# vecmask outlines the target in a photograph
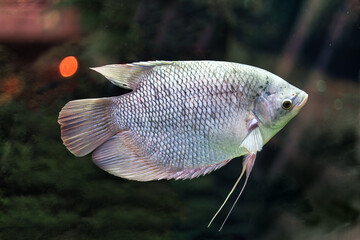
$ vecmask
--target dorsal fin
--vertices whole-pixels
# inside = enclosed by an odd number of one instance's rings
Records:
[[[151,61],[147,62],[138,62],[130,64],[115,64],[100,66],[101,67],[89,68],[98,72],[108,79],[111,82],[115,85],[125,88],[134,90],[139,82],[140,77],[150,71],[153,67],[163,65],[171,64],[173,62],[165,61]]]

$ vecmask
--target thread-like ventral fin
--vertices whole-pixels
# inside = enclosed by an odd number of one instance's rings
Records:
[[[170,64],[173,62],[161,61],[151,61],[147,62],[140,62],[129,64],[115,64],[100,66],[101,67],[89,68],[98,72],[108,79],[112,83],[120,87],[134,90],[137,86],[141,78],[141,76],[145,74],[150,71],[153,67],[163,65]]]
[[[254,164],[256,158],[256,154],[247,154],[244,159],[243,162],[243,167],[240,175],[236,182],[221,206],[215,214],[211,220],[207,227],[209,228],[212,223],[216,217],[222,209],[237,186],[241,179],[244,173],[246,172],[246,178],[242,188],[226,217],[221,226],[219,229],[220,232],[222,229],[234,207],[242,194],[244,190],[248,180],[250,174]]]
[[[68,102],[62,109],[59,115],[58,121],[61,126],[61,137],[65,146],[67,147],[70,152],[77,156],[83,156],[91,152],[119,131],[118,127],[117,127],[110,111],[112,102],[110,98],[101,98],[99,99],[92,99],[76,100]]]
[[[120,132],[111,138],[98,148],[97,148],[93,154],[93,160],[96,165],[108,172],[114,175],[131,180],[143,181],[147,181],[165,179],[191,179],[211,172],[227,164],[231,160],[227,160],[220,163],[198,168],[188,169],[174,169],[160,164],[160,162],[148,155],[146,153],[135,139],[133,135],[128,129]]]
[[[220,228],[219,227],[219,231],[221,231],[231,213],[240,197],[242,194],[248,181],[249,177],[250,174],[254,165],[256,157],[256,154],[249,154],[245,156],[243,163],[243,169],[245,166],[246,172],[246,178],[242,188],[240,192],[232,206],[222,224]],[[243,170],[242,173],[243,175]],[[240,177],[241,179],[241,176]]]

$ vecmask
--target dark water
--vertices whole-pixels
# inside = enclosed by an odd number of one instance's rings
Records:
[[[194,1],[186,0],[153,1],[147,0],[122,1],[108,0],[89,0],[35,1],[0,1],[0,150],[0,239],[259,239],[263,240],[338,239],[354,240],[360,237],[360,152],[359,144],[360,92],[360,2],[352,0],[345,1],[305,0],[274,1],[248,0],[237,1],[225,0]],[[57,116],[62,106],[71,99],[113,96],[126,93],[87,68],[92,66],[148,60],[197,60],[201,59],[233,61],[257,66],[271,71],[309,93],[309,101],[300,114],[269,142],[259,154],[246,189],[222,231],[217,231],[230,206],[226,206],[210,229],[205,227],[226,196],[241,171],[241,158],[235,159],[218,171],[198,179],[182,181],[134,182],[114,177],[96,167],[89,156],[77,158],[68,152],[61,142]],[[77,72],[68,78],[59,73],[59,63],[67,56],[75,56],[79,63]]]

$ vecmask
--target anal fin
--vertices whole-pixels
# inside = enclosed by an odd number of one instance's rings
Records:
[[[207,166],[188,169],[175,169],[162,165],[161,162],[148,155],[135,138],[129,129],[120,132],[112,137],[102,145],[95,150],[92,157],[95,164],[111,174],[131,180],[144,181],[148,181],[166,179],[191,179],[211,172],[227,164],[231,159]]]
[[[155,179],[160,179],[165,177],[166,173],[164,170],[155,165],[153,161],[146,155],[145,151],[140,148],[135,140],[131,135],[130,131],[126,130],[127,131],[122,131],[112,137],[97,149],[94,152],[92,156],[95,164],[106,171],[113,175],[132,180],[145,181],[149,181]]]

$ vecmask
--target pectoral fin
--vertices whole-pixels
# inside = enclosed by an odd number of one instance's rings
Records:
[[[263,144],[263,139],[260,130],[259,126],[257,124],[257,120],[253,119],[249,124],[249,133],[243,141],[240,146],[248,150],[249,153],[255,153],[259,151],[261,151]]]

